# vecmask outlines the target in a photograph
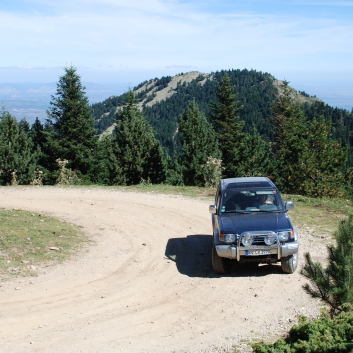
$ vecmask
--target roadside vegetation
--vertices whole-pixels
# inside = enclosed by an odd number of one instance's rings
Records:
[[[23,276],[35,276],[39,268],[63,262],[67,258],[74,255],[88,243],[88,239],[79,227],[58,219],[41,214],[20,210],[12,210],[0,209],[0,278],[4,280],[12,277]]]

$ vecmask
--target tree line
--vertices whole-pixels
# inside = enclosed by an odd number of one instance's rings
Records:
[[[3,110],[0,117],[0,185],[72,183],[114,185],[132,185],[140,183],[168,183],[174,185],[215,186],[221,177],[256,176],[268,176],[285,192],[314,196],[349,194],[352,171],[347,166],[349,148],[346,143],[350,136],[344,136],[343,129],[335,125],[336,136],[332,134],[333,124],[322,116],[316,116],[315,111],[308,117],[306,112],[314,108],[301,105],[295,98],[287,82],[283,82],[282,93],[273,104],[268,118],[271,128],[272,140],[263,135],[254,122],[250,128],[246,128],[246,123],[241,114],[245,107],[238,94],[230,76],[226,73],[220,76],[214,99],[208,102],[207,116],[194,98],[189,100],[184,110],[180,112],[172,138],[173,144],[180,147],[171,151],[157,139],[155,129],[148,119],[148,115],[138,107],[138,99],[132,89],[119,98],[120,109],[114,112],[115,127],[111,135],[97,135],[93,111],[90,106],[76,68],[71,66],[64,69],[64,74],[59,78],[56,94],[52,96],[45,123],[38,120],[31,126],[24,119],[19,122],[7,111]],[[157,83],[163,89],[172,78],[169,77]]]

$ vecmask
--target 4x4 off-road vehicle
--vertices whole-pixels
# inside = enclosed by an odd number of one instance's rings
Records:
[[[215,198],[215,204],[209,205],[209,210],[212,215],[212,221],[214,242],[212,252],[212,262],[215,272],[223,274],[228,271],[231,260],[243,263],[272,263],[281,262],[282,270],[286,273],[292,273],[296,270],[298,262],[298,251],[299,247],[297,231],[293,226],[286,211],[294,207],[292,200],[284,203],[278,189],[270,179],[263,177],[245,177],[237,178],[221,179]]]

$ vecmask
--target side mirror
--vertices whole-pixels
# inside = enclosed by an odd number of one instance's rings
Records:
[[[287,201],[285,204],[286,211],[287,210],[289,210],[294,208],[294,202],[292,201]]]
[[[212,204],[210,205],[209,206],[209,212],[213,214],[216,214],[217,213],[217,209],[216,205]]]

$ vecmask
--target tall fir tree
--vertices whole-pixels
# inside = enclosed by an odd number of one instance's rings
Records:
[[[179,157],[179,163],[182,168],[183,181],[185,185],[189,185],[204,186],[205,182],[203,168],[209,157],[220,158],[221,155],[213,128],[207,121],[205,115],[201,113],[194,99],[192,100],[184,112],[179,118],[179,130],[182,152]]]
[[[330,137],[331,131],[331,124],[326,122],[322,116],[318,119],[313,119],[307,132],[306,147],[302,153],[302,160],[304,165],[300,188],[297,193],[315,197],[330,196],[343,196],[346,192],[345,187],[347,183],[344,171],[347,160],[347,148],[343,148],[340,142],[334,140]]]
[[[138,107],[134,93],[130,90],[126,95],[126,103],[117,114],[116,126],[113,133],[112,140],[112,152],[110,162],[111,179],[114,184],[129,185],[133,185],[138,184],[143,181],[154,183],[162,183],[165,179],[165,167],[163,161],[163,155],[161,147],[159,143],[156,139],[152,128],[145,116]]]
[[[244,142],[241,153],[242,159],[238,164],[237,168],[239,176],[264,176],[272,178],[273,172],[273,161],[270,142],[263,140],[256,127],[254,125],[249,135],[245,133]]]
[[[222,153],[223,169],[224,167],[223,176],[226,177],[234,177],[239,176],[238,172],[237,165],[241,160],[241,151],[243,146],[244,134],[243,130],[245,122],[240,119],[239,113],[243,107],[239,102],[237,94],[234,93],[234,87],[231,83],[229,75],[225,74],[223,77],[221,82],[217,89],[217,103],[213,102],[210,104],[211,112],[211,121],[216,132],[219,143],[219,147]]]
[[[29,184],[35,177],[35,170],[37,167],[40,149],[35,148],[32,140],[28,133],[30,128],[28,122],[22,120],[19,124],[17,121],[8,111],[3,110],[0,115],[0,185],[9,185],[15,182],[19,184]]]
[[[293,98],[293,90],[288,86],[288,82],[284,81],[281,88],[283,92],[279,97],[277,104],[273,108],[275,115],[272,119],[273,127],[274,141],[272,147],[276,166],[275,171],[275,182],[284,192],[293,193],[297,193],[302,182],[302,178],[305,168],[303,157],[303,152],[306,147],[307,130],[308,128],[304,113],[299,103]]]
[[[93,162],[90,167],[89,171],[90,179],[95,184],[111,185],[109,164],[110,158],[112,151],[112,135],[104,135],[98,140],[97,147],[93,156]]]
[[[50,107],[47,111],[48,118],[43,133],[45,137],[44,150],[48,157],[47,163],[46,167],[52,172],[58,168],[55,161],[59,158],[69,160],[69,167],[81,176],[89,178],[88,172],[93,161],[93,153],[96,147],[97,140],[92,111],[89,105],[88,99],[85,94],[85,87],[82,86],[81,79],[77,73],[77,69],[73,66],[64,68],[65,74],[61,76],[57,85],[57,91],[55,95],[51,97]]]

